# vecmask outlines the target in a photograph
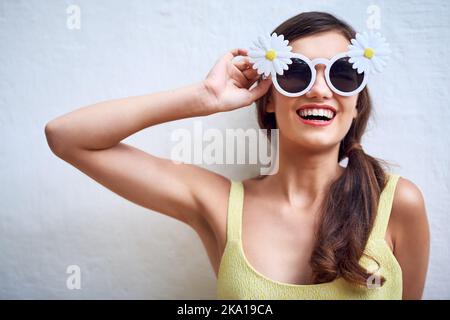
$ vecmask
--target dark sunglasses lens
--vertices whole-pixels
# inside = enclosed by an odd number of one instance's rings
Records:
[[[334,87],[343,92],[351,92],[355,90],[360,86],[363,81],[364,77],[364,73],[358,74],[356,69],[352,69],[352,64],[348,61],[350,57],[344,57],[335,61],[332,65],[330,71],[330,80]]]
[[[277,81],[280,87],[284,90],[290,93],[297,93],[302,91],[307,88],[310,83],[312,75],[311,69],[306,62],[301,59],[297,58],[292,58],[292,64],[288,65],[289,69],[284,71],[283,75],[277,75]]]

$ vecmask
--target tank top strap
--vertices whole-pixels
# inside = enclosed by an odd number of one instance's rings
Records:
[[[230,180],[231,182],[229,197],[228,205],[227,220],[227,241],[232,240],[239,240],[241,236],[241,225],[242,217],[243,201],[244,191],[242,182],[238,181]]]
[[[382,191],[380,197],[378,205],[377,212],[370,238],[374,240],[379,239],[384,240],[388,225],[392,207],[396,186],[400,176],[396,174],[388,173],[388,180],[386,185]]]

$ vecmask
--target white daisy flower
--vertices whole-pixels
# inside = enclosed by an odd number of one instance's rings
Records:
[[[263,74],[267,78],[270,74],[274,76],[277,74],[283,75],[284,70],[288,70],[288,64],[292,63],[291,57],[292,55],[292,47],[288,46],[289,40],[284,40],[284,36],[274,33],[270,36],[259,36],[257,41],[254,41],[254,47],[250,47],[248,51],[249,60],[254,64],[252,69],[256,69],[258,74]]]
[[[390,53],[389,45],[383,37],[378,33],[369,32],[371,33],[364,32],[363,34],[356,33],[356,39],[351,40],[352,44],[348,46],[349,50],[347,54],[350,58],[348,62],[353,63],[353,69],[356,69],[359,74],[363,72],[381,72],[383,68],[386,64]]]

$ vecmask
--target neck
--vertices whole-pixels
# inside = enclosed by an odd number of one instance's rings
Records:
[[[340,176],[346,169],[337,163],[339,148],[339,144],[331,147],[318,150],[307,149],[286,139],[280,137],[279,156],[279,169],[277,173],[271,176],[267,176],[266,180],[270,185],[272,191],[277,193],[291,205],[295,207],[309,207],[318,205],[321,203],[330,184]]]

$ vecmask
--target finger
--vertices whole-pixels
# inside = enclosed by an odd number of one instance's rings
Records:
[[[232,74],[232,78],[238,82],[239,83],[239,87],[244,87],[249,88],[250,86],[250,82],[254,79],[249,79],[246,75],[246,73],[244,73],[246,68],[250,68],[249,61],[248,59],[244,59],[237,61],[233,61],[232,64],[235,68],[233,68]]]
[[[233,61],[233,64],[241,71],[247,70],[250,66],[251,63],[250,62],[248,58],[245,58],[238,61]]]
[[[249,68],[243,71],[243,73],[248,80],[253,82],[257,80],[258,79],[260,75],[257,72],[257,70],[252,68],[253,64],[254,63],[250,63],[250,64]]]
[[[268,78],[260,81],[257,86],[253,88],[250,90],[248,91],[250,92],[252,101],[255,101],[261,97],[267,92],[270,87],[272,83],[272,78],[270,77]]]
[[[245,49],[240,48],[236,48],[227,53],[223,58],[223,61],[230,61],[240,71],[233,73],[235,80],[239,83],[240,87],[250,88],[253,84],[259,77],[259,76],[256,70],[252,68],[254,63],[247,58],[246,57],[238,61],[232,61],[234,57],[241,56],[247,56],[249,52]]]
[[[240,56],[247,56],[248,52],[246,49],[240,48],[236,48],[230,51],[230,53],[231,53],[233,57]]]
[[[233,63],[232,61],[234,57],[241,55],[247,55],[247,51],[246,49],[236,48],[226,53],[222,56],[220,57],[216,63],[216,66],[220,66],[223,68],[229,64],[230,62]]]
[[[240,71],[236,70],[234,70],[232,77],[233,79],[239,83],[239,87],[243,88],[244,87],[248,88],[250,83],[249,79],[246,78],[244,74]]]
[[[223,57],[223,58],[226,62],[230,61],[234,58],[238,56],[247,56],[248,53],[246,49],[238,48],[236,48],[226,53]]]
[[[251,67],[255,64],[248,59],[246,58],[232,63],[243,73],[247,80],[253,84],[259,77],[259,75],[256,70]]]
[[[251,73],[251,69],[250,62],[248,61],[244,60],[242,61],[234,62],[233,64],[246,79],[247,85],[250,81],[251,83],[254,79],[254,75],[252,71]]]

